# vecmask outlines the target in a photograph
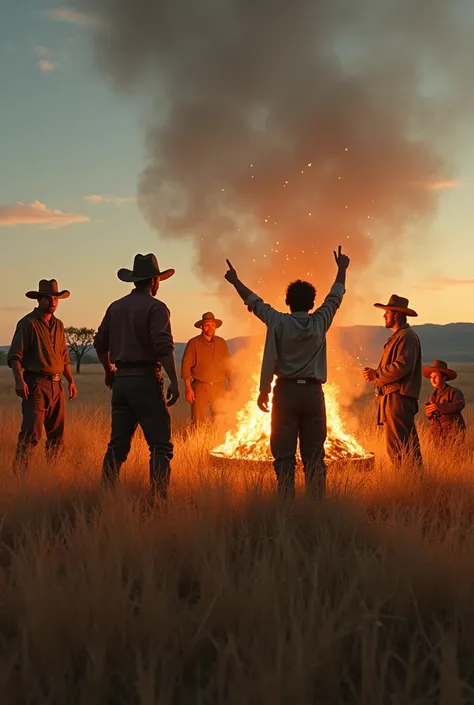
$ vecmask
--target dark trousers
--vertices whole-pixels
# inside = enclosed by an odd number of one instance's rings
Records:
[[[418,412],[418,399],[402,395],[398,392],[393,392],[383,397],[383,422],[385,427],[386,445],[387,452],[393,464],[399,465],[405,456],[410,455],[418,466],[422,466],[422,459],[420,443],[415,423],[415,417]]]
[[[154,376],[121,376],[117,375],[114,380],[112,394],[112,421],[111,438],[104,458],[102,472],[102,482],[107,486],[115,485],[118,479],[120,470],[130,451],[132,439],[138,425],[141,426],[150,451],[150,481],[152,494],[158,494],[162,499],[166,499],[170,476],[170,462],[173,456],[173,445],[171,441],[171,425],[170,414],[165,402],[163,391],[163,380]]]
[[[218,401],[223,398],[226,392],[226,387],[224,382],[211,384],[194,381],[192,386],[195,396],[195,401],[191,406],[191,414],[192,424],[196,425],[207,421],[208,408],[213,421],[218,413]]]
[[[324,495],[326,482],[326,467],[324,461],[324,445],[327,433],[324,393],[320,384],[302,383],[286,380],[277,380],[274,390],[272,402],[271,435],[271,451],[274,458],[274,466],[277,478],[279,492],[292,497],[295,491],[295,477],[297,442],[299,438],[301,456],[304,469],[306,489],[311,496],[320,497]]]
[[[17,447],[14,462],[14,471],[26,471],[30,455],[41,439],[43,427],[46,433],[46,456],[48,460],[54,459],[62,446],[64,437],[65,417],[65,399],[62,381],[57,382],[49,381],[45,379],[32,377],[24,375],[29,388],[29,398],[22,400],[22,425],[19,433]]]

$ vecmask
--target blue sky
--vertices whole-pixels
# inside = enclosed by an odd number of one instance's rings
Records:
[[[210,308],[229,323],[222,333],[228,337],[247,332],[245,318],[233,320],[230,299],[218,299],[194,272],[195,252],[192,242],[164,242],[148,227],[135,202],[138,178],[144,164],[143,132],[144,118],[143,103],[114,93],[108,81],[95,70],[86,17],[68,12],[65,4],[30,0],[7,0],[0,27],[0,155],[1,159],[0,180],[0,344],[8,344],[17,319],[30,309],[24,291],[36,287],[39,278],[57,278],[60,286],[69,288],[73,295],[61,305],[59,314],[66,324],[97,326],[108,302],[127,292],[127,287],[116,279],[116,271],[123,266],[131,266],[135,252],[155,251],[163,268],[175,267],[179,273],[162,287],[162,297],[171,309],[175,338],[183,341],[195,333],[192,323]],[[456,186],[440,192],[440,212],[430,227],[429,237],[420,244],[414,229],[412,244],[401,253],[402,274],[392,288],[400,293],[409,291],[418,308],[425,311],[419,322],[474,321],[472,260],[474,253],[471,206],[474,194],[474,155],[464,144],[453,145]],[[372,308],[355,308],[351,322],[378,324],[380,317]],[[381,295],[390,294],[382,284]]]

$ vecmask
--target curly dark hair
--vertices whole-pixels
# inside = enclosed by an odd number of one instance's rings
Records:
[[[316,294],[316,289],[311,283],[298,279],[288,285],[286,292],[286,303],[292,312],[301,311],[309,312],[314,306]]]

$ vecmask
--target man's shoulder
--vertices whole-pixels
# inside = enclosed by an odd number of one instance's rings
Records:
[[[215,335],[214,337],[217,342],[222,345],[227,345],[227,343],[226,339],[221,336],[219,336]]]
[[[197,342],[201,340],[202,336],[201,334],[194,336],[188,340],[187,344],[188,346],[192,346],[196,344]]]
[[[418,335],[416,332],[411,326],[407,325],[406,327],[402,328],[398,331],[399,337],[401,339],[410,340],[414,340],[418,342],[419,344],[420,340]]]
[[[17,324],[17,328],[20,328],[31,325],[34,321],[35,320],[37,320],[37,316],[34,310],[28,313],[20,319],[18,320]]]

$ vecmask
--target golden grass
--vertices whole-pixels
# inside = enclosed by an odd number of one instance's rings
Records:
[[[273,494],[273,475],[242,474],[238,467],[218,472],[208,464],[207,450],[218,438],[212,430],[188,437],[183,427],[184,404],[179,408],[170,498],[166,508],[151,508],[147,502],[147,449],[138,433],[118,494],[111,498],[98,488],[101,461],[108,437],[108,395],[96,370],[86,371],[78,380],[83,401],[69,408],[69,438],[64,458],[48,467],[39,448],[26,481],[13,479],[10,469],[20,415],[8,374],[0,374],[0,513],[1,565],[0,582],[0,703],[43,705],[177,705],[195,703],[218,705],[357,704],[363,705],[448,704],[474,703],[474,491],[471,430],[466,449],[449,448],[442,455],[421,432],[426,468],[422,484],[409,464],[396,474],[384,459],[382,439],[373,424],[373,408],[369,400],[358,406],[359,439],[377,455],[374,473],[353,473],[347,468],[329,475],[329,497],[325,503],[310,503],[301,496],[293,503],[280,503]]]

